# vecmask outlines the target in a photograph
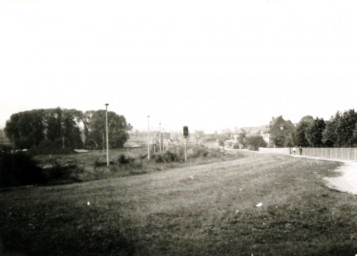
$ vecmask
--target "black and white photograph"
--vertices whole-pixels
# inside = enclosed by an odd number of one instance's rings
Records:
[[[352,0],[183,0],[179,1],[149,0],[0,0],[0,256],[161,256],[287,256],[357,256],[357,2]]]

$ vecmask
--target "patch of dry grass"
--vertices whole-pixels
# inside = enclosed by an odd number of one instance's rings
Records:
[[[357,251],[357,202],[354,196],[330,190],[324,185],[322,177],[332,175],[337,163],[258,154],[246,152],[247,157],[235,160],[181,168],[135,176],[60,186],[31,188],[14,191],[0,192],[0,226],[5,248],[25,252],[29,255],[253,255],[354,255]],[[262,207],[256,207],[257,203],[262,203]]]

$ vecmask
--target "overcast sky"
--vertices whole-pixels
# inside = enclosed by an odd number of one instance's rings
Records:
[[[109,103],[109,109],[124,116],[137,129],[147,129],[147,115],[150,115],[150,125],[154,130],[160,123],[168,130],[181,130],[183,125],[188,125],[191,131],[198,129],[211,130],[268,124],[272,117],[280,115],[296,123],[307,114],[328,119],[336,112],[356,108],[357,102],[357,2],[344,0],[296,0],[194,1],[142,0],[118,1],[35,0],[9,1],[0,0],[0,128],[4,127],[11,114],[21,111],[42,108],[74,108],[80,110],[90,110],[105,109],[104,103]]]

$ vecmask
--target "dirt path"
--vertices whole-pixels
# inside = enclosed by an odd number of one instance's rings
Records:
[[[331,188],[334,189],[344,192],[352,194],[357,195],[357,163],[356,161],[352,161],[336,159],[332,159],[316,157],[300,156],[293,156],[296,157],[302,157],[312,159],[342,162],[343,164],[342,166],[336,169],[336,172],[340,174],[340,176],[334,177],[325,177],[324,180],[326,181],[326,185]]]

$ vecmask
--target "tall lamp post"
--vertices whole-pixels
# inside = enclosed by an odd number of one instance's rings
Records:
[[[148,158],[150,161],[150,133],[149,120],[150,116],[149,115],[147,116],[148,120]]]
[[[107,166],[109,166],[109,145],[108,130],[108,106],[109,104],[107,103],[105,104],[106,108],[106,148],[107,162]]]

